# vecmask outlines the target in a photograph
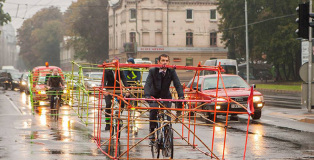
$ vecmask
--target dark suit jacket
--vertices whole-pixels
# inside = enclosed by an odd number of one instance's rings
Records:
[[[113,87],[114,85],[115,78],[114,77],[114,70],[105,70],[104,81],[104,86],[106,86]],[[125,87],[128,87],[128,85],[124,74],[123,71],[120,71],[120,75],[121,79],[122,82]],[[117,77],[116,80],[117,80],[116,85],[116,87],[120,87],[120,83],[119,83],[120,81],[118,77],[119,77],[118,72],[117,72],[115,77]]]
[[[164,77],[162,77],[162,73],[159,73],[159,68],[151,68],[149,71],[149,72],[144,88],[144,93],[145,97],[147,97],[152,96],[156,98],[171,99],[172,97],[170,92],[169,90],[172,80],[175,87],[179,97],[183,97],[184,96],[182,87],[179,79],[177,75],[175,70],[171,69],[168,68]]]

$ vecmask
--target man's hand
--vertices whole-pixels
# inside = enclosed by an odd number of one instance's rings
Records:
[[[144,102],[150,103],[152,101],[148,101],[142,100],[142,103],[146,103]],[[150,99],[152,97],[148,96],[143,97],[146,99]]]
[[[178,108],[183,108],[183,107],[185,104],[185,102],[178,102],[178,106],[179,104]],[[180,100],[184,100],[186,98],[182,97],[177,98]]]

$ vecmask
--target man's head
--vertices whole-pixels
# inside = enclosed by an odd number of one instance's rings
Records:
[[[170,59],[168,55],[164,54],[163,54],[159,56],[158,59],[158,64],[167,65],[169,65],[170,61]]]
[[[58,70],[59,69],[56,68],[52,69],[52,75],[56,76],[57,74],[58,76]]]
[[[128,64],[135,64],[135,62],[133,58],[130,58],[127,60]]]

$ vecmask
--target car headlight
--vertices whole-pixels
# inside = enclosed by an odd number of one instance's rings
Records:
[[[23,85],[25,85],[28,84],[24,81],[23,80],[21,84]]]
[[[218,98],[216,99],[217,103],[217,104],[226,103],[226,99],[222,98]]]
[[[38,91],[39,94],[46,94],[46,91]]]
[[[13,83],[18,83],[18,81],[13,81]]]
[[[253,96],[253,102],[262,102],[263,100],[263,96]]]

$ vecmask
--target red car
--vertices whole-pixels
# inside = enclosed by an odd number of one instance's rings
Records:
[[[217,102],[216,111],[227,111],[228,104],[226,101],[227,97],[226,94],[233,100],[241,104],[245,107],[247,107],[248,98],[250,94],[251,88],[241,77],[237,75],[233,75],[223,74],[222,77],[226,90],[224,90],[221,78],[219,80],[218,91],[218,95]],[[186,95],[186,99],[194,99],[213,100],[213,102],[205,104],[201,109],[208,110],[214,110],[215,105],[217,82],[217,74],[213,75],[200,76],[199,79],[198,89],[199,93],[197,94],[192,94],[193,96]],[[262,94],[254,89],[253,96],[253,102],[255,111],[252,115],[252,119],[261,119],[262,109],[264,106],[264,99]],[[229,111],[246,112],[244,108],[237,104],[232,101],[229,106]],[[191,86],[192,84],[192,90],[196,90],[197,79],[194,80],[192,79],[187,86],[187,89],[184,91],[190,91]],[[214,112],[206,112],[209,119],[214,120]],[[230,113],[232,119],[237,119],[237,113]],[[222,113],[216,112],[216,115],[226,115],[226,113]]]

